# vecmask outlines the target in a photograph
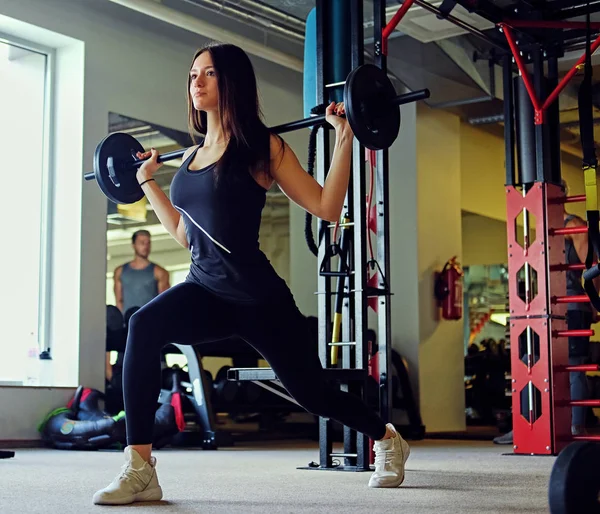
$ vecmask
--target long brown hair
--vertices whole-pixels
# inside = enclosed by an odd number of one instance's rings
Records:
[[[251,61],[245,52],[235,45],[211,42],[197,50],[192,60],[191,69],[197,57],[205,52],[210,52],[218,83],[220,120],[225,133],[230,135],[230,142],[216,167],[219,180],[239,177],[241,171],[255,173],[270,173],[270,132],[264,123],[259,101],[256,77]],[[197,143],[196,134],[205,134],[207,126],[206,112],[194,109],[190,89],[191,78],[188,74],[187,89],[188,117],[188,128],[193,141]]]

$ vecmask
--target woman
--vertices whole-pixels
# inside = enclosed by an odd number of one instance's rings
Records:
[[[123,372],[123,383],[127,430],[126,462],[121,472],[108,487],[94,494],[94,504],[120,504],[162,499],[162,493],[155,470],[156,460],[151,454],[155,407],[160,388],[160,350],[169,342],[193,344],[239,336],[254,346],[268,362],[289,393],[309,412],[336,420],[368,436],[375,441],[376,469],[369,482],[370,487],[398,487],[404,479],[404,464],[409,455],[409,447],[391,424],[387,424],[357,397],[326,384],[318,355],[309,348],[310,335],[306,320],[297,308],[291,293],[259,248],[258,238],[261,215],[268,189],[276,182],[289,198],[319,218],[334,221],[339,219],[349,181],[353,134],[346,120],[338,115],[345,113],[343,104],[327,106],[326,119],[335,129],[336,139],[329,175],[323,187],[302,169],[295,154],[281,138],[270,133],[261,120],[256,80],[250,60],[241,48],[225,44],[211,44],[199,50],[194,56],[188,79],[188,113],[190,132],[206,134],[199,145],[188,149],[172,182],[169,200],[152,178],[160,166],[155,149],[138,157],[149,159],[138,169],[137,178],[160,221],[173,237],[191,252],[190,272],[185,282],[169,289],[148,303],[131,318]]]

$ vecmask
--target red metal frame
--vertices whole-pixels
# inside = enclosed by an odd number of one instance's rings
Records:
[[[413,4],[414,0],[405,0],[394,16],[390,21],[384,28],[382,32],[382,54],[387,56],[388,44],[388,39],[391,34],[407,12]]]
[[[547,183],[537,183],[523,196],[514,186],[507,186],[507,231],[509,251],[509,277],[510,335],[513,342],[511,356],[514,450],[517,454],[557,454],[572,440],[600,441],[600,436],[571,436],[571,407],[575,405],[588,406],[600,406],[600,400],[570,401],[569,372],[599,370],[597,365],[569,366],[567,336],[592,336],[594,330],[567,330],[565,303],[588,302],[587,295],[565,296],[566,286],[565,270],[585,270],[585,264],[564,264],[564,240],[562,236],[587,232],[587,227],[563,228],[563,204],[586,201],[586,195],[566,197],[561,187]],[[497,25],[504,33],[534,108],[534,124],[544,124],[544,112],[554,102],[585,60],[584,53],[543,102],[538,98],[510,28],[588,28],[586,22],[536,21],[508,20]],[[518,295],[518,273],[526,264],[536,271],[537,295],[524,301]],[[516,219],[525,209],[536,217],[536,240],[530,243],[525,237],[524,247],[518,243]],[[389,37],[416,0],[405,0],[395,15],[382,31],[382,54],[387,55]],[[530,386],[540,391],[541,403],[537,419],[533,420],[533,406],[530,401],[527,419],[521,412],[521,392],[526,388],[529,397]],[[520,338],[529,328],[538,335],[539,355],[522,360]],[[592,54],[600,45],[600,35],[591,46]],[[600,23],[592,23],[591,28],[600,28]]]
[[[553,455],[561,445],[555,441],[555,432],[565,441],[570,435],[570,412],[569,375],[565,373],[557,373],[553,376],[550,363],[550,355],[554,361],[557,357],[568,363],[568,348],[566,344],[549,343],[548,325],[553,324],[560,326],[564,325],[564,320],[550,320],[550,318],[511,318],[510,325],[511,341],[518,341],[520,335],[530,327],[539,337],[539,359],[529,367],[519,357],[519,346],[516,342],[511,344],[511,358],[513,422],[513,445],[514,453],[525,454]],[[541,403],[536,406],[536,411],[542,413],[532,423],[522,415],[522,407],[526,414],[532,405],[521,405],[521,393],[525,389],[527,398],[530,384],[541,393]],[[553,405],[558,398],[561,403],[557,406]],[[552,346],[556,347],[556,351],[547,351]],[[535,417],[530,413],[530,420]]]
[[[553,229],[549,230],[551,235],[564,235],[579,234],[583,234],[583,233],[587,234],[588,230],[587,226],[583,226],[579,227],[566,227]]]
[[[571,441],[571,415],[569,377],[565,370],[568,365],[568,342],[564,337],[553,337],[554,333],[563,334],[566,330],[566,305],[562,302],[553,302],[552,298],[564,298],[566,291],[566,277],[563,269],[558,269],[564,261],[564,236],[551,233],[549,228],[563,226],[563,209],[561,199],[565,196],[560,186],[547,183],[535,183],[525,196],[513,186],[507,186],[507,234],[509,249],[509,289],[511,357],[514,451],[518,454],[556,454]],[[518,295],[517,275],[525,263],[537,271],[537,294],[528,305]],[[541,393],[541,415],[532,424],[521,413],[521,392],[531,386]],[[524,208],[536,218],[536,239],[525,249],[517,243],[517,231],[524,230],[515,223]],[[519,338],[529,328],[536,333],[539,339],[539,355],[536,362],[520,354],[522,349]]]
[[[570,295],[568,296],[556,296],[551,298],[552,303],[556,304],[577,303],[589,303],[590,301],[588,295]]]
[[[587,200],[586,195],[575,195],[573,196],[568,196],[557,200],[557,203],[563,204],[567,203],[584,202]]]
[[[563,271],[578,270],[585,270],[586,268],[585,263],[580,263],[576,264],[554,264],[550,266],[550,271],[553,272]]]
[[[560,370],[556,370],[554,371],[576,372],[598,371],[600,370],[600,366],[599,366],[595,364],[585,364],[583,365],[573,365],[565,366],[565,368]]]
[[[591,337],[595,334],[594,330],[584,329],[577,329],[573,330],[557,330],[553,332],[553,337],[559,338],[578,337]]]
[[[515,275],[515,279],[509,282],[510,307],[510,317],[527,316],[537,313],[544,315],[548,315],[547,298],[544,293],[547,289],[547,252],[545,248],[545,236],[546,232],[544,224],[545,215],[544,204],[544,188],[542,184],[535,184],[525,198],[515,187],[507,187],[507,232],[509,251],[509,269],[512,269]],[[516,275],[527,263],[537,272],[537,286],[538,294],[528,302],[521,299],[518,294]],[[518,241],[516,232],[517,228],[515,221],[523,211],[524,208],[535,217],[536,223],[535,229],[536,239],[524,248]],[[557,256],[555,262],[565,260]]]
[[[587,400],[578,400],[566,402],[571,406],[592,407],[600,407],[600,399],[591,399]]]
[[[577,441],[596,441],[596,442],[600,441],[600,435],[587,435],[585,436],[574,436],[573,435],[572,440]]]
[[[540,99],[538,99],[531,81],[529,73],[523,61],[512,32],[511,28],[507,22],[497,24],[504,33],[518,68],[520,72],[534,108],[534,124],[539,125],[544,123],[544,113],[549,106],[554,102],[560,93],[575,74],[578,68],[585,61],[585,52],[570,70],[562,79],[542,104]],[[598,36],[591,46],[592,55],[600,45],[600,36]]]

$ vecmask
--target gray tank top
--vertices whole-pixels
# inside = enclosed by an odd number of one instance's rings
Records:
[[[150,263],[145,269],[133,269],[128,263],[123,265],[121,276],[123,303],[124,314],[130,307],[142,307],[158,295],[158,283],[154,276],[155,263]]]
[[[567,291],[567,295],[586,295],[585,291],[582,284],[582,271],[576,270],[570,270],[566,272]],[[568,264],[579,264],[581,262],[572,241],[565,237],[565,262]],[[567,306],[568,310],[591,311],[591,305],[588,303],[569,303]],[[564,226],[576,216],[570,215],[565,218]]]

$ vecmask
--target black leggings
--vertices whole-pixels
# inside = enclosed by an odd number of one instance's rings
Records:
[[[226,302],[197,284],[181,283],[165,291],[134,314],[130,320],[123,372],[123,383],[128,445],[152,444],[155,411],[161,386],[161,349],[169,343],[198,344],[237,336],[248,342],[266,359],[289,394],[308,412],[337,421],[375,440],[383,438],[387,429],[382,419],[357,396],[343,391],[325,381],[322,366],[315,349],[310,347],[309,327],[306,319],[297,308],[292,296],[274,299],[267,304],[257,305],[243,305]]]

